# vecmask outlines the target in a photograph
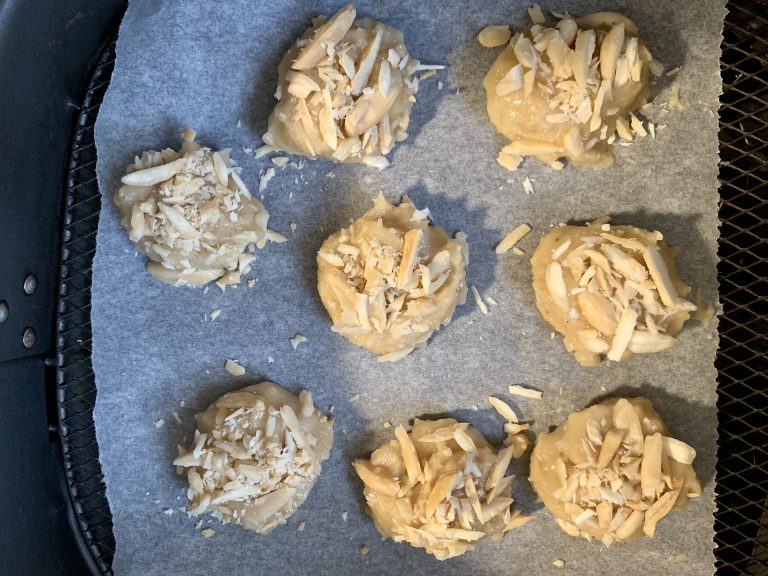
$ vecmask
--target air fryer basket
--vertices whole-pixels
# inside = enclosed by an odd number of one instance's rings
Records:
[[[764,240],[768,233],[768,7],[763,1],[729,2],[724,32],[722,61],[723,91],[720,119],[721,236],[718,267],[723,315],[720,320],[720,348],[717,359],[719,375],[719,446],[717,471],[716,554],[718,575],[768,575],[768,432],[763,427],[768,402],[765,375],[768,370],[768,303],[762,294],[768,293],[768,257]],[[99,460],[93,418],[96,391],[91,362],[90,285],[101,197],[96,180],[95,165],[94,123],[114,67],[115,40],[105,47],[94,69],[76,126],[67,176],[56,331],[58,361],[56,395],[59,432],[64,460],[67,485],[80,530],[101,572],[109,575],[116,545]]]

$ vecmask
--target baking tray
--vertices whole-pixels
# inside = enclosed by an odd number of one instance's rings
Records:
[[[720,439],[717,468],[716,557],[718,575],[768,575],[768,434],[763,425],[768,402],[765,377],[768,367],[768,302],[763,295],[767,293],[768,255],[763,238],[768,237],[768,5],[764,1],[729,2],[724,33],[722,61],[723,91],[720,123],[721,234],[718,269],[723,313],[720,323],[720,348],[716,363],[719,373],[718,402]],[[67,487],[76,519],[97,574],[111,574],[115,543],[99,460],[93,418],[96,391],[90,356],[90,295],[91,273],[101,196],[96,182],[94,132],[96,117],[113,70],[115,41],[106,44],[95,66],[77,119],[67,172],[55,327],[56,367],[55,399],[57,426],[63,457]]]

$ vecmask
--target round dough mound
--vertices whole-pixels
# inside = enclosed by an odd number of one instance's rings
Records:
[[[130,165],[114,200],[121,214],[121,223],[137,247],[149,257],[147,268],[152,275],[165,282],[178,285],[199,285],[215,280],[223,284],[236,284],[255,256],[242,252],[251,242],[262,249],[268,240],[285,241],[282,236],[267,229],[268,213],[260,202],[252,197],[229,160],[229,149],[214,151],[195,143],[195,130],[188,128],[182,132],[183,142],[180,150],[147,151]]]
[[[410,112],[418,86],[413,74],[421,69],[419,61],[409,56],[401,31],[382,23],[368,19],[355,20],[356,10],[350,3],[327,21],[322,16],[313,20],[313,24],[286,54],[278,68],[279,80],[275,97],[278,102],[268,121],[268,130],[262,138],[264,143],[277,149],[312,157],[322,157],[338,162],[363,163],[380,168],[388,166],[387,156],[396,142],[406,140]]]
[[[611,399],[572,414],[553,432],[540,434],[531,456],[530,479],[534,488],[561,528],[570,535],[598,539],[608,546],[614,542],[654,536],[657,523],[673,508],[685,508],[689,498],[701,496],[701,485],[691,464],[696,454],[693,448],[673,438],[649,400],[642,398]]]
[[[577,19],[565,18],[556,22],[536,23],[529,29],[515,35],[491,67],[484,80],[487,97],[487,109],[493,125],[512,142],[502,150],[497,161],[513,171],[525,156],[533,156],[560,169],[559,158],[566,158],[579,167],[605,167],[613,163],[611,145],[616,137],[632,140],[633,131],[646,135],[640,120],[631,114],[646,102],[650,93],[649,68],[659,75],[663,69],[639,37],[637,28],[631,20],[614,12],[601,12]]]
[[[601,355],[606,354],[609,360],[618,361],[637,353],[659,352],[672,346],[684,323],[697,307],[684,298],[691,290],[677,275],[674,263],[675,251],[662,242],[662,234],[633,227],[594,223],[586,226],[561,226],[543,237],[531,259],[537,306],[544,318],[563,336],[566,348],[582,366],[592,366],[600,363]]]
[[[373,452],[369,460],[356,460],[353,464],[358,475],[365,484],[364,494],[377,528],[382,535],[398,542],[405,541],[415,547],[422,548],[440,560],[460,555],[474,547],[486,535],[498,541],[506,531],[523,524],[532,518],[511,510],[513,499],[511,495],[512,476],[504,476],[515,447],[504,448],[497,455],[480,432],[466,423],[459,423],[453,419],[423,421],[416,419],[410,434],[400,425],[395,430],[395,438]]]
[[[456,306],[464,303],[466,297],[464,245],[457,239],[452,239],[440,228],[429,224],[426,211],[416,211],[408,197],[396,208],[379,193],[373,208],[346,228],[328,238],[318,251],[318,292],[333,322],[332,330],[341,334],[353,343],[381,355],[379,361],[398,360],[412,351],[414,347],[423,347],[434,331],[450,322]]]
[[[287,520],[305,500],[321,471],[321,463],[328,458],[333,440],[333,422],[314,407],[310,394],[304,391],[297,397],[272,382],[262,382],[222,396],[203,413],[196,415],[197,424],[192,451],[186,452],[180,447],[180,454],[174,461],[174,465],[187,468],[188,488],[188,514],[195,516],[208,512],[225,523],[235,523],[264,535]]]

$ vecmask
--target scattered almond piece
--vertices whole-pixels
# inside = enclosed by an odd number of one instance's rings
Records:
[[[519,419],[513,409],[506,403],[502,400],[493,396],[488,396],[488,401],[499,414],[509,422],[518,423]]]
[[[486,305],[483,301],[476,287],[472,284],[471,289],[476,303],[484,315],[488,315],[489,311]]]
[[[244,375],[246,371],[244,367],[240,365],[237,361],[230,359],[226,359],[225,366],[225,370],[234,376],[240,376]]]
[[[289,339],[289,340],[294,351],[299,347],[299,345],[307,341],[306,337],[303,335],[299,333],[298,333],[293,337]]]
[[[201,530],[200,534],[205,538],[209,538],[213,536],[216,532],[212,529],[210,528],[206,528],[202,530]]]
[[[509,385],[508,388],[510,394],[516,395],[528,398],[537,399],[542,399],[542,392],[538,390],[533,389],[519,385]]]
[[[527,224],[520,224],[503,238],[501,242],[497,246],[494,251],[498,254],[502,254],[505,253],[511,249],[531,231],[531,227]]]

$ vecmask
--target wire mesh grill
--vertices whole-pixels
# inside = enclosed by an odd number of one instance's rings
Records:
[[[761,296],[768,292],[768,254],[763,238],[768,237],[768,14],[766,2],[755,0],[728,4],[721,63],[724,89],[720,114],[721,236],[718,267],[723,315],[720,321],[720,349],[718,353],[720,442],[717,467],[716,562],[718,576],[744,575],[768,576],[768,432],[762,426],[768,406],[768,389],[763,385],[768,368],[768,300]],[[93,131],[97,114],[114,67],[115,41],[106,47],[96,67],[77,124],[67,182],[57,333],[59,361],[57,385],[60,431],[69,491],[82,533],[101,571],[110,575],[115,546],[110,512],[99,462],[93,419],[96,390],[91,361],[90,289],[92,264],[101,198],[95,174],[96,154]]]
[[[768,328],[768,253],[764,239],[768,236],[768,67],[768,4],[764,2],[731,2],[725,28],[721,64],[724,88],[720,117],[722,224],[718,266],[723,314],[719,329],[721,337],[718,357],[720,441],[717,471],[718,511],[715,516],[718,575],[768,575],[768,434],[764,426],[768,397],[765,376],[767,372]]]

